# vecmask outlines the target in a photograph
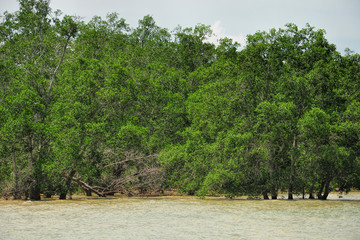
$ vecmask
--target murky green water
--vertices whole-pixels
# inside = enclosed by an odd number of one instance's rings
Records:
[[[0,239],[360,239],[360,200],[352,201],[343,200],[339,201],[299,200],[292,201],[282,200],[202,200],[194,198],[178,198],[153,198],[141,199],[131,198],[78,200],[27,202],[9,202],[1,201],[0,206]]]

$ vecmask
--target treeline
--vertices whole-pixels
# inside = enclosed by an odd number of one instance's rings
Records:
[[[132,28],[114,12],[105,19],[97,17],[86,23],[76,17],[62,16],[60,11],[52,11],[47,0],[19,0],[20,10],[14,13],[4,12],[0,26],[0,193],[4,197],[39,199],[42,193],[46,198],[57,193],[62,198],[79,187],[102,196],[120,193],[129,195],[175,189],[191,195],[224,194],[230,197],[244,195],[276,198],[279,191],[287,192],[290,200],[296,193],[325,200],[331,190],[349,191],[360,186],[360,56],[350,51],[343,55],[336,51],[336,47],[327,41],[324,30],[317,30],[309,25],[301,29],[293,24],[287,24],[284,29],[273,29],[247,36],[247,45],[242,48],[230,39],[221,39],[217,46],[206,41],[212,34],[209,26],[197,25],[193,28],[179,27],[172,31],[159,27],[151,16],[144,16],[136,28]]]

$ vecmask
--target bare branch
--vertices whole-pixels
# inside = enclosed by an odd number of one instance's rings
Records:
[[[122,164],[128,162],[137,160],[144,159],[152,157],[156,157],[157,155],[158,154],[154,154],[146,156],[145,156],[134,158],[126,158],[125,160],[121,161],[108,164],[104,166],[104,168],[106,167],[110,167],[110,166]]]
[[[56,68],[52,74],[51,79],[50,77],[50,82],[48,91],[47,96],[45,109],[46,111],[50,102],[51,90],[52,92],[53,85],[56,79],[56,75],[59,70],[62,63],[63,62],[66,51],[69,41],[71,37],[72,36],[68,36],[66,40],[66,42],[64,46],[61,58]]]

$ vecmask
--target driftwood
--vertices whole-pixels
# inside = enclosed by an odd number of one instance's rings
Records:
[[[81,188],[86,191],[90,191],[95,193],[96,194],[101,197],[105,197],[107,195],[104,193],[99,191],[94,187],[91,186],[85,182],[78,178],[74,178],[73,176],[72,180],[77,183],[78,183]]]

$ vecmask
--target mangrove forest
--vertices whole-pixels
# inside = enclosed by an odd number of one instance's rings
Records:
[[[342,54],[326,38],[326,32],[308,24],[302,28],[290,23],[282,28],[248,34],[244,47],[228,38],[220,39],[216,45],[208,40],[212,34],[211,27],[203,24],[171,30],[157,26],[153,16],[148,15],[139,20],[137,27],[132,28],[116,13],[109,13],[105,19],[97,16],[86,22],[81,17],[65,15],[59,10],[53,11],[48,0],[19,0],[19,10],[13,13],[6,12],[1,15],[0,30],[0,196],[4,198],[39,200],[43,197],[59,196],[62,200],[75,192],[105,196],[116,194],[128,195],[161,193],[166,190],[178,191],[184,194],[195,195],[253,196],[276,199],[280,192],[285,192],[290,200],[299,195],[308,198],[326,199],[331,191],[347,191],[360,188],[360,55],[348,49]]]

